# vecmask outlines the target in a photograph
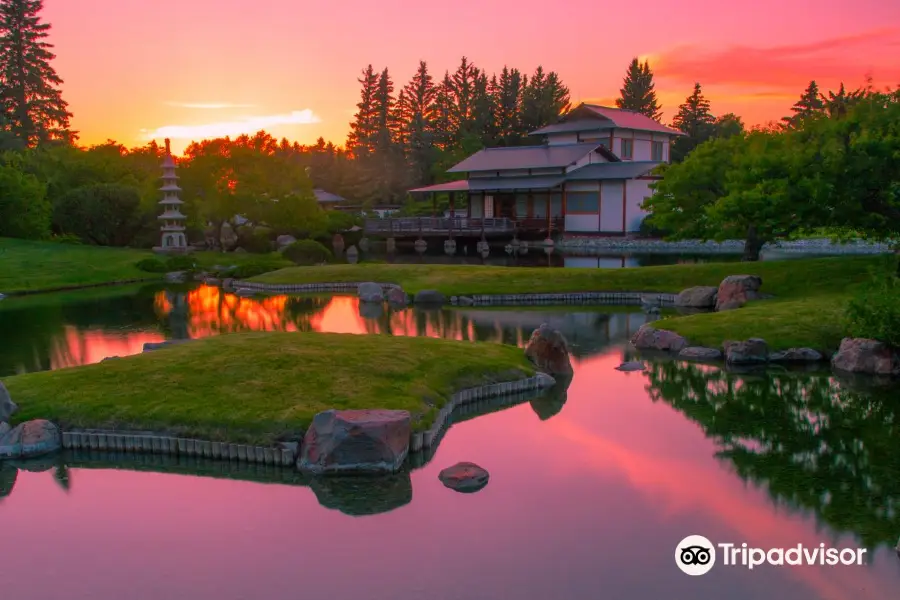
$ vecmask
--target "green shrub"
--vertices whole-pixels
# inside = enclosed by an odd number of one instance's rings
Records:
[[[259,254],[266,254],[272,251],[274,245],[272,237],[272,232],[267,228],[254,228],[245,227],[239,229],[237,246],[245,250],[250,253]]]
[[[330,261],[333,257],[332,253],[327,247],[320,243],[313,240],[300,240],[288,246],[282,251],[284,256],[296,264],[301,265],[312,265]]]
[[[219,277],[228,277],[238,279],[244,279],[260,275],[283,268],[285,265],[276,262],[260,260],[239,265],[235,268],[230,268],[216,274]]]
[[[192,257],[185,255],[178,255],[167,258],[165,265],[167,272],[174,271],[189,271],[195,269],[195,263]]]
[[[862,286],[850,302],[846,311],[849,333],[853,337],[875,339],[900,349],[900,277],[895,276],[893,270],[876,274],[872,281]]]
[[[53,227],[58,233],[76,235],[86,243],[107,246],[123,246],[131,244],[143,225],[140,208],[140,193],[137,188],[125,185],[104,183],[83,186],[70,190],[57,200],[53,212]]]
[[[142,271],[152,273],[164,273],[168,271],[166,264],[161,260],[157,258],[146,258],[137,262],[135,266]]]
[[[667,237],[670,232],[659,228],[653,223],[651,216],[647,216],[642,220],[639,227],[638,236],[644,238],[650,238],[661,239]]]

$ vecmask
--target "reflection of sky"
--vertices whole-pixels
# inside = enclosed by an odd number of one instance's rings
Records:
[[[898,582],[893,556],[884,551],[871,567],[734,569],[717,567],[705,577],[686,577],[673,565],[675,544],[689,534],[765,547],[832,543],[828,530],[817,532],[812,518],[773,506],[765,491],[744,484],[713,456],[716,449],[700,428],[664,402],[649,401],[644,374],[616,372],[621,356],[617,351],[579,361],[566,404],[558,415],[541,422],[527,403],[453,426],[430,464],[413,472],[413,502],[381,515],[354,518],[321,507],[307,488],[126,471],[73,469],[68,496],[53,481],[50,473],[21,473],[14,492],[0,503],[0,550],[6,572],[18,575],[4,580],[4,597],[55,600],[64,589],[66,598],[77,600],[188,598],[195,600],[345,598],[364,596],[373,600],[508,598],[525,600],[615,598],[642,600],[673,598],[872,600],[890,598]],[[474,461],[490,471],[490,485],[474,495],[461,495],[444,488],[437,479],[438,470],[461,460]]]
[[[201,286],[179,296],[162,290],[154,295],[153,310],[160,325],[167,324],[171,332],[169,336],[197,338],[220,334],[247,331],[309,331],[358,334],[386,334],[398,336],[423,336],[524,345],[533,330],[545,321],[564,332],[572,344],[574,354],[579,357],[599,351],[611,344],[625,340],[645,322],[646,317],[641,313],[606,315],[593,312],[581,312],[576,308],[546,310],[502,310],[465,309],[419,312],[412,310],[390,311],[377,307],[372,314],[361,314],[358,298],[351,296],[300,298],[281,296],[242,298],[211,286]],[[160,331],[136,330],[97,326],[87,322],[67,322],[49,341],[49,366],[20,349],[17,370],[28,370],[22,364],[33,364],[32,369],[48,368],[55,369],[95,363],[112,356],[125,356],[140,353],[145,343],[163,341],[167,336]]]

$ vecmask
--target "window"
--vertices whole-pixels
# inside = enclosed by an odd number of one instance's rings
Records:
[[[566,213],[599,213],[599,192],[569,192],[566,198]]]
[[[620,158],[625,159],[632,159],[633,155],[633,143],[634,143],[632,139],[621,139],[621,153]]]
[[[659,141],[653,141],[651,145],[651,160],[661,162],[663,161],[663,142]]]

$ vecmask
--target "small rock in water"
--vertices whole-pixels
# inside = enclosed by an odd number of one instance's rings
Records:
[[[469,462],[461,462],[450,467],[446,468],[439,473],[439,478],[445,486],[456,491],[466,493],[470,493],[478,491],[484,488],[487,484],[489,480],[489,473],[484,469],[476,464]]]
[[[627,372],[640,371],[645,371],[646,367],[643,362],[637,361],[631,361],[620,364],[618,367],[614,368],[619,371]]]
[[[679,358],[690,360],[717,360],[721,359],[723,355],[721,351],[715,348],[695,346],[696,347],[687,347],[681,350],[678,355]]]

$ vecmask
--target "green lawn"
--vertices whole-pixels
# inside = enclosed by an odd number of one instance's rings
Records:
[[[270,443],[303,432],[315,414],[325,409],[378,408],[409,410],[414,416],[416,429],[429,427],[436,412],[454,390],[489,382],[515,380],[534,372],[521,349],[505,345],[424,338],[308,333],[247,333],[211,337],[131,357],[81,367],[14,376],[3,381],[20,408],[15,421],[44,417],[67,427],[148,430],[234,443]]]
[[[763,292],[775,295],[776,299],[754,302],[736,311],[669,318],[659,325],[683,334],[694,344],[717,346],[726,340],[762,336],[774,350],[803,345],[824,349],[836,348],[843,334],[842,317],[845,304],[853,289],[869,277],[869,269],[883,265],[884,257],[848,256],[831,258],[804,259],[751,263],[710,263],[618,269],[580,268],[576,269],[520,268],[476,266],[394,265],[338,265],[323,267],[293,267],[264,274],[252,280],[270,283],[310,283],[356,281],[389,282],[399,284],[410,294],[423,289],[436,289],[448,295],[518,293],[615,291],[678,292],[687,287],[702,285],[718,285],[725,276],[736,274],[753,274],[763,277]]]
[[[0,293],[7,294],[54,291],[134,280],[161,280],[162,274],[144,272],[134,266],[140,260],[156,256],[150,250],[141,250],[19,240],[0,237]],[[199,252],[191,255],[203,269],[215,266],[241,265],[252,262],[264,262],[275,267],[287,266],[292,263],[277,253],[269,255],[260,255],[245,253],[233,253]]]

